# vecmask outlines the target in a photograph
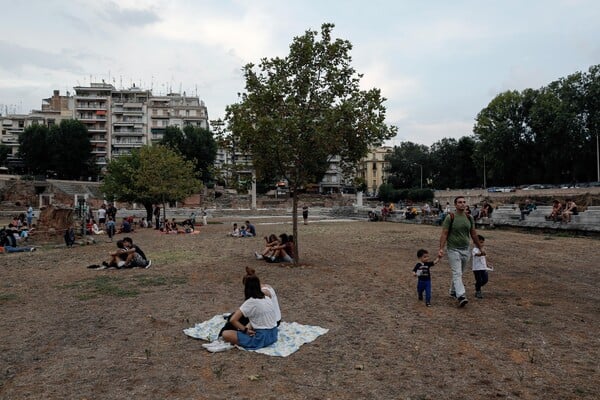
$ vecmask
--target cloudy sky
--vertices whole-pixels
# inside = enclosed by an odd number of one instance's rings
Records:
[[[236,101],[238,93],[245,89],[240,69],[245,63],[287,54],[292,39],[309,29],[318,30],[323,22],[335,23],[334,36],[353,42],[353,67],[363,75],[364,88],[379,87],[387,99],[388,123],[399,127],[399,134],[392,144],[408,141],[429,145],[445,137],[458,138],[470,134],[477,114],[498,92],[540,87],[556,79],[600,63],[600,3],[596,0],[499,0],[495,1],[319,0],[288,1],[282,0],[118,0],[0,0],[0,106],[3,111],[26,113],[41,106],[41,99],[50,97],[55,88],[63,94],[74,87],[104,80],[120,88],[135,84],[159,94],[171,91],[198,95],[207,105],[210,119],[223,118],[225,106]]]

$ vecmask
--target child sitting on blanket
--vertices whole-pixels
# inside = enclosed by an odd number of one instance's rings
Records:
[[[239,309],[229,316],[227,322],[218,335],[224,339],[203,345],[208,351],[215,352],[227,350],[233,347],[231,343],[252,350],[268,346],[277,340],[277,328],[281,322],[281,313],[276,293],[270,285],[262,284],[252,268],[246,267],[247,274],[243,279],[246,300]]]

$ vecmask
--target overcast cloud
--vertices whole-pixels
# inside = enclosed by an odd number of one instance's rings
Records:
[[[319,30],[323,22],[335,23],[334,36],[353,42],[353,66],[364,75],[363,87],[379,87],[387,99],[388,123],[399,126],[399,135],[391,144],[407,141],[429,145],[443,138],[470,135],[476,114],[501,91],[537,88],[559,78],[600,63],[600,3],[592,0],[425,1],[300,1],[252,0],[193,1],[189,0],[152,1],[138,0],[112,1],[56,0],[24,1],[0,0],[0,106],[3,111],[26,113],[41,106],[41,99],[49,97],[56,88],[63,94],[75,86],[103,80],[121,88],[135,84],[161,95],[172,91],[198,95],[207,105],[210,119],[223,118],[225,106],[236,101],[238,93],[244,90],[241,68],[247,62],[257,63],[264,57],[286,56],[291,40],[308,29]]]

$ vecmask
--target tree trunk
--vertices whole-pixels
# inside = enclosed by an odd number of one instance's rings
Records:
[[[152,227],[153,217],[153,204],[150,202],[144,202],[143,204],[145,208],[147,215],[146,219],[148,222],[150,227],[151,225]]]
[[[300,259],[299,254],[299,247],[298,243],[299,243],[297,222],[298,222],[297,208],[298,202],[298,191],[295,187],[293,194],[293,203],[292,207],[293,223],[294,250],[294,266],[298,265]]]

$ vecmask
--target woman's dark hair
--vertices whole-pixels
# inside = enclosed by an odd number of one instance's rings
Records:
[[[262,291],[260,281],[253,268],[246,267],[246,274],[243,279],[245,299],[254,298],[258,298],[260,299],[266,297]]]
[[[288,235],[284,233],[280,234],[279,236],[281,244],[283,244],[287,243],[289,239],[288,240]]]
[[[117,247],[120,249],[126,248],[125,247],[123,241],[124,240],[118,240],[116,243]]]
[[[268,239],[268,242],[271,243],[278,240],[276,235],[275,234],[271,234]]]

